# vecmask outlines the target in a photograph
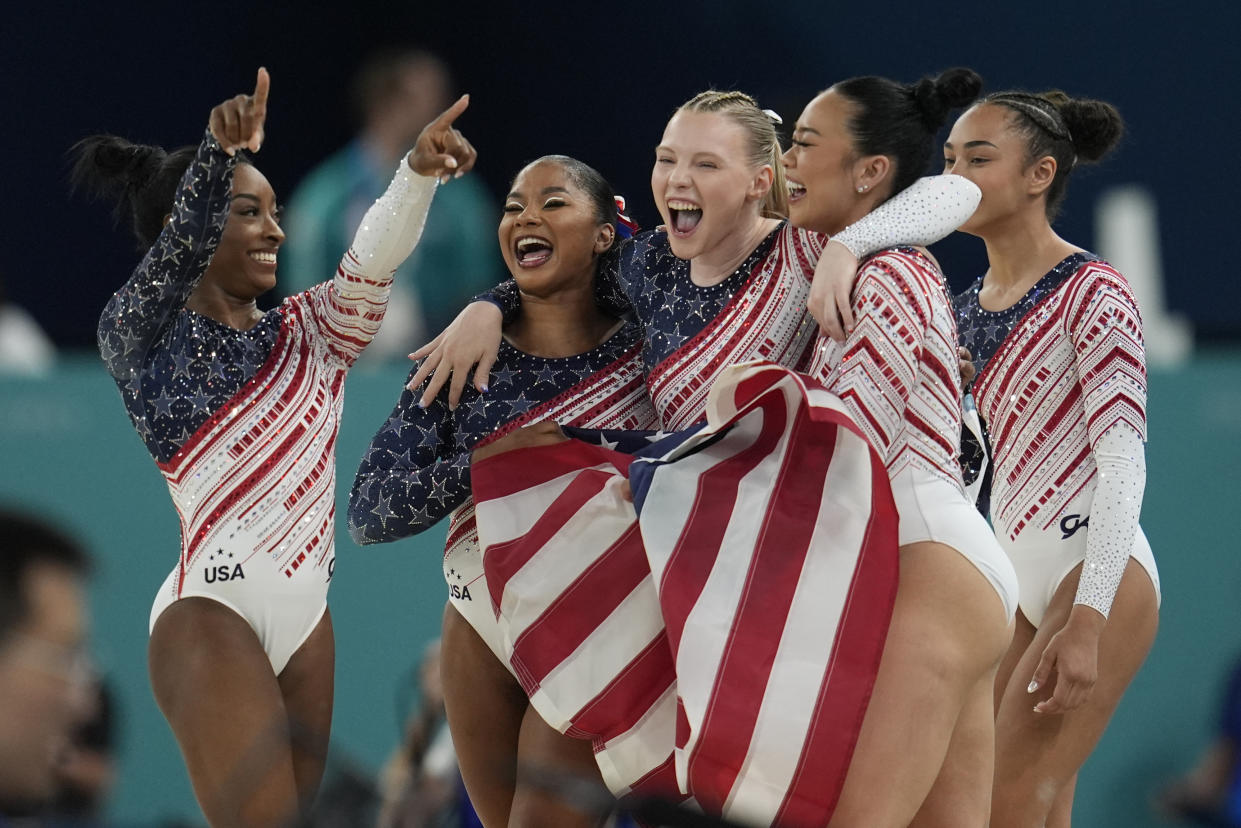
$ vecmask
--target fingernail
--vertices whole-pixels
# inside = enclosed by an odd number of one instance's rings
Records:
[[[464,175],[464,171],[459,170],[454,174],[453,178],[459,178],[463,176]]]
[[[1027,688],[1027,693],[1034,693],[1040,686],[1038,680],[1032,680],[1029,684]]]
[[[483,393],[487,393],[489,390],[489,386],[485,385],[482,385],[480,389]]]
[[[417,405],[420,409],[424,409],[426,408],[426,404],[423,400],[419,399],[418,403],[417,401]]]
[[[454,169],[458,166],[457,162],[455,158],[450,157],[446,160],[445,165],[450,168]]]

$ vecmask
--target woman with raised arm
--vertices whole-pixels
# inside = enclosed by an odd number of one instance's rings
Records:
[[[951,300],[939,266],[924,249],[900,246],[863,259],[852,298],[855,325],[843,344],[822,336],[809,373],[840,398],[885,463],[899,519],[900,583],[875,686],[832,825],[985,826],[988,820],[994,739],[992,691],[996,669],[1011,638],[1017,595],[1016,576],[986,523],[965,495],[956,442],[943,437],[960,433],[962,389],[957,367],[957,335]],[[973,102],[982,84],[975,73],[957,69],[908,87],[876,76],[841,81],[812,100],[799,118],[785,162],[792,197],[790,220],[798,226],[833,234],[868,212],[928,166],[936,134],[951,108]]]
[[[170,153],[107,135],[87,137],[76,146],[75,184],[119,200],[118,210],[128,212],[145,256],[104,310],[98,332],[101,354],[121,393],[127,412],[167,482],[183,528],[180,558],[157,593],[150,617],[149,668],[154,694],[180,745],[199,804],[212,825],[283,825],[309,807],[322,777],[332,710],[334,645],[326,597],[334,566],[334,452],[345,374],[379,327],[393,271],[415,246],[437,181],[470,169],[475,152],[451,124],[468,104],[464,97],[426,129],[368,215],[333,278],[263,313],[254,300],[275,285],[278,253],[284,238],[274,191],[243,150],[257,153],[263,141],[270,76],[261,68],[253,95],[239,95],[213,108],[202,143]]]
[[[399,540],[425,530],[451,516],[442,568],[449,592],[443,627],[442,665],[446,710],[461,770],[470,798],[485,825],[592,825],[594,820],[517,779],[516,766],[551,768],[597,779],[591,741],[557,734],[533,711],[508,665],[483,573],[469,479],[471,451],[544,419],[580,427],[635,429],[653,428],[655,414],[644,391],[641,361],[642,328],[598,310],[593,286],[600,259],[629,228],[618,214],[615,194],[600,173],[576,159],[551,154],[528,164],[512,181],[498,229],[501,253],[523,297],[521,311],[505,328],[492,388],[486,395],[467,387],[462,405],[450,411],[445,390],[427,407],[419,406],[414,392],[406,389],[383,427],[374,437],[359,468],[350,494],[349,523],[352,537],[362,545]]]
[[[997,748],[993,826],[1069,826],[1077,772],[1096,745],[1122,695],[1148,653],[1158,627],[1159,576],[1150,547],[1138,523],[1145,481],[1146,381],[1140,312],[1125,277],[1097,256],[1061,238],[1052,227],[1073,171],[1079,163],[1098,161],[1116,145],[1123,128],[1119,113],[1108,103],[1050,93],[1000,92],[985,99],[958,119],[944,147],[945,170],[971,179],[984,193],[979,210],[961,229],[985,241],[989,268],[956,302],[962,344],[972,352],[978,371],[972,390],[989,438],[994,463],[990,514],[997,538],[1012,560],[1021,585],[1015,637],[997,676]]]

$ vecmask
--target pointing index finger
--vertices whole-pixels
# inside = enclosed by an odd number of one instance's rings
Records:
[[[453,123],[466,109],[469,103],[469,93],[463,95],[446,110],[437,117],[434,122],[435,126],[443,128],[451,127]]]
[[[257,72],[255,89],[252,97],[255,106],[265,109],[267,101],[270,85],[270,77],[265,67],[260,67]]]

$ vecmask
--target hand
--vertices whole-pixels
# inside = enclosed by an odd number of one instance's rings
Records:
[[[958,351],[959,363],[959,370],[962,382],[962,387],[967,387],[973,380],[977,373],[973,362],[971,352],[967,349],[963,347],[959,347]]]
[[[264,139],[264,126],[270,81],[266,68],[260,67],[257,73],[255,89],[252,95],[238,95],[212,108],[209,120],[209,128],[222,149],[232,157],[238,149],[247,148],[253,152],[258,152]]]
[[[1053,636],[1044,651],[1028,689],[1030,694],[1047,685],[1053,671],[1057,674],[1053,695],[1035,705],[1034,712],[1041,714],[1063,714],[1079,707],[1089,699],[1097,678],[1098,640],[1107,619],[1092,608],[1082,605],[1073,605],[1068,622]]]
[[[809,311],[824,334],[841,343],[852,332],[855,322],[851,307],[851,294],[859,262],[849,249],[839,242],[828,241],[816,266],[807,303]]]
[[[498,454],[522,448],[557,444],[568,440],[557,423],[551,420],[543,420],[534,424],[517,430],[502,438],[477,449],[471,454],[471,462],[476,463]]]
[[[417,174],[429,177],[438,177],[442,183],[455,177],[459,178],[472,168],[476,159],[476,152],[468,140],[452,124],[468,108],[469,98],[468,93],[459,99],[424,128],[419,135],[414,147],[407,157],[407,163]]]
[[[502,315],[498,307],[486,300],[469,304],[439,336],[410,355],[410,359],[423,359],[422,364],[406,387],[413,393],[430,375],[430,380],[419,402],[420,407],[427,407],[450,378],[449,407],[452,411],[458,404],[470,370],[474,366],[475,387],[481,392],[487,392],[486,380],[497,357],[501,337]]]

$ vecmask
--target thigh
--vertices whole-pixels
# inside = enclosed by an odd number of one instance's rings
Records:
[[[1041,824],[1055,804],[1060,811],[1072,807],[1061,795],[1096,745],[1128,685],[1146,657],[1158,627],[1158,613],[1153,585],[1143,566],[1130,559],[1098,645],[1098,679],[1086,703],[1062,715],[1034,714],[1033,705],[1053,694],[1054,681],[1031,695],[1026,688],[1051,637],[1063,627],[1073,606],[1080,565],[1059,585],[1037,632],[1009,680],[997,715],[997,750],[993,820],[998,824]]]
[[[211,825],[282,825],[297,815],[297,794],[289,745],[287,717],[281,692],[267,656],[248,623],[226,606],[206,598],[185,598],[166,608],[153,626],[149,644],[149,670],[155,698],[178,740],[198,802]]]
[[[531,706],[526,712],[521,728],[518,756],[518,781],[509,823],[514,828],[535,828],[552,825],[562,828],[589,828],[600,823],[611,809],[612,799],[604,784],[593,754],[591,742],[566,736],[551,728]],[[607,808],[600,808],[601,803],[607,803]]]
[[[902,548],[900,578],[895,607],[873,692],[832,824],[838,826],[906,826],[917,812],[937,778],[965,702],[979,681],[992,675],[1012,636],[1006,612],[994,588],[975,566],[951,548],[935,543],[918,543]]]
[[[310,635],[294,654],[278,677],[278,682],[284,701],[287,714],[294,774],[303,810],[309,806],[318,790],[325,766],[329,743],[334,693],[334,637],[330,613],[326,608],[322,617]]]
[[[529,704],[521,687],[477,633],[452,605],[445,607],[441,645],[441,671],[444,689],[445,709],[463,780],[470,798],[484,825],[490,828],[508,825],[515,789],[517,755],[522,722]]]
[[[1019,608],[1015,616],[1014,634],[1010,646],[1001,661],[996,674],[993,692],[993,716],[998,713],[1005,691],[1018,665],[1033,641],[1037,631]],[[1025,681],[1028,685],[1029,676]]]
[[[989,818],[994,767],[995,732],[994,675],[989,673],[981,677],[970,692],[956,722],[946,756],[930,792],[920,808],[910,828],[961,828],[965,826],[986,826]]]

